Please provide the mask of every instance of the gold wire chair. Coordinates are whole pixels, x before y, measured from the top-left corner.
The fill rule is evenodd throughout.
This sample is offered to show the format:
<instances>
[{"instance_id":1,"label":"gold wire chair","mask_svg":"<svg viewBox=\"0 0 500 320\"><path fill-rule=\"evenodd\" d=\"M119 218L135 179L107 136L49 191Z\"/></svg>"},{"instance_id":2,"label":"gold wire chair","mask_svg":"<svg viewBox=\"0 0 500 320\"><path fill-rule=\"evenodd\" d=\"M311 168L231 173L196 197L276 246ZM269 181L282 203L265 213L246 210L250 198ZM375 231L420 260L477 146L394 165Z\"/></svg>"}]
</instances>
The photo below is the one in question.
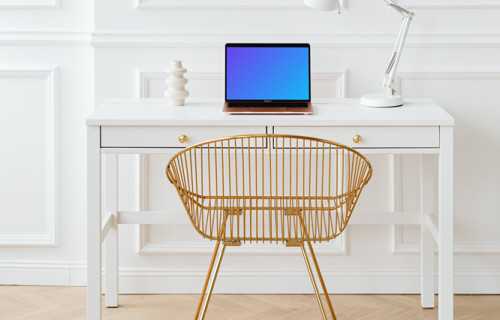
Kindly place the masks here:
<instances>
[{"instance_id":1,"label":"gold wire chair","mask_svg":"<svg viewBox=\"0 0 500 320\"><path fill-rule=\"evenodd\" d=\"M204 319L205 315L226 246L238 246L242 243L281 243L291 247L300 247L323 318L327 318L305 247L306 242L332 318L336 318L311 242L330 241L341 234L346 227L363 188L371 178L372 170L370 162L358 152L346 146L326 140L308 137L272 134L227 137L196 144L181 151L171 158L166 168L167 179L175 186L194 227L203 237L217 241L194 319Z\"/></svg>"}]
</instances>

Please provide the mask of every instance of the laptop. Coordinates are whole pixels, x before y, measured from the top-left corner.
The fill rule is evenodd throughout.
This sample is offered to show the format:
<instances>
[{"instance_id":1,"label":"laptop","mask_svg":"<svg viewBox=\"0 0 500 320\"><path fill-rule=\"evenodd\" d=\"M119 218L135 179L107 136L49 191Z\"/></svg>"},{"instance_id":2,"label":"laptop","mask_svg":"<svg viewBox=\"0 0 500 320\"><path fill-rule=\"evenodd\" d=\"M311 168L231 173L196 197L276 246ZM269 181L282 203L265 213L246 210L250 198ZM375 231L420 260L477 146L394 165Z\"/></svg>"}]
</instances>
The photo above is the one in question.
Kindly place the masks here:
<instances>
[{"instance_id":1,"label":"laptop","mask_svg":"<svg viewBox=\"0 0 500 320\"><path fill-rule=\"evenodd\" d=\"M313 109L311 104L310 49L310 44L262 44L228 43L225 47L225 101L223 112L229 114L313 114Z\"/></svg>"}]
</instances>

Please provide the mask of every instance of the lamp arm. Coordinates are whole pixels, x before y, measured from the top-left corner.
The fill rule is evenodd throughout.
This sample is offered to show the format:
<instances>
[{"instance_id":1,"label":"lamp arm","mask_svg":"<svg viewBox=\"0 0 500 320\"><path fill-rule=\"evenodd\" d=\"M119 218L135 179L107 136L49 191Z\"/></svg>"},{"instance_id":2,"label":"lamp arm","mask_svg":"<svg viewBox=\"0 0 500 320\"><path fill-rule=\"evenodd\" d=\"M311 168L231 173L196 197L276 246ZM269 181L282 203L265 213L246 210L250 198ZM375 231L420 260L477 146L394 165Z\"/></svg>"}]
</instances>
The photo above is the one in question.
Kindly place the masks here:
<instances>
[{"instance_id":1,"label":"lamp arm","mask_svg":"<svg viewBox=\"0 0 500 320\"><path fill-rule=\"evenodd\" d=\"M403 16L403 21L394 47L392 56L386 71L383 82L383 87L389 89L389 94L391 95L395 94L396 90L394 80L396 72L400 59L402 51L411 22L415 12L413 9L408 9L400 6L393 0L384 0L386 4L395 10Z\"/></svg>"}]
</instances>

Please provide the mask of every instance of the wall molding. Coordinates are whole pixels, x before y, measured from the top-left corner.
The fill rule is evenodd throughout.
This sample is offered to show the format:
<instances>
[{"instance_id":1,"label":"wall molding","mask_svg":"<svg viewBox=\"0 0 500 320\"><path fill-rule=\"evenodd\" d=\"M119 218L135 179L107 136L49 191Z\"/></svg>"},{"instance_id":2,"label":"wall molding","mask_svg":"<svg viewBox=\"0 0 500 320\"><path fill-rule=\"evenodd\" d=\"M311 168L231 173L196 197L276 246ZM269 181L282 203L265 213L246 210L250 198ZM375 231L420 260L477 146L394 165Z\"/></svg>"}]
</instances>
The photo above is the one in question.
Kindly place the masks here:
<instances>
[{"instance_id":1,"label":"wall molding","mask_svg":"<svg viewBox=\"0 0 500 320\"><path fill-rule=\"evenodd\" d=\"M341 99L348 97L349 84L348 77L348 69L342 69L344 70L332 71L324 71L318 72L312 71L311 77L311 81L329 81L327 80L335 81L336 85L334 89L336 93L334 98ZM167 73L163 71L155 70L138 69L136 72L137 86L136 96L139 98L148 98L149 86L149 81L153 79L159 80L163 80L167 78ZM224 81L224 73L220 72L189 72L184 75L190 80L203 80Z\"/></svg>"},{"instance_id":2,"label":"wall molding","mask_svg":"<svg viewBox=\"0 0 500 320\"><path fill-rule=\"evenodd\" d=\"M425 70L427 69L411 71L404 70L397 72L395 80L398 92L401 92L402 81L407 80L418 80L441 79L441 80L474 79L478 80L483 79L500 79L500 69L496 68L489 68L486 67L482 68L477 68L473 70L463 69L445 69Z\"/></svg>"},{"instance_id":3,"label":"wall molding","mask_svg":"<svg viewBox=\"0 0 500 320\"><path fill-rule=\"evenodd\" d=\"M389 156L389 163L391 170L389 171L390 191L391 197L390 201L391 205L391 211L396 212L403 212L402 196L403 192L402 187L403 183L402 182L402 155L398 154L393 154ZM401 247L401 240L403 236L402 234L403 230L401 225L391 225L392 237L391 245L392 249L392 253L400 253Z\"/></svg>"},{"instance_id":4,"label":"wall molding","mask_svg":"<svg viewBox=\"0 0 500 320\"><path fill-rule=\"evenodd\" d=\"M61 7L60 0L9 0L5 1L0 0L0 9L58 9Z\"/></svg>"},{"instance_id":5,"label":"wall molding","mask_svg":"<svg viewBox=\"0 0 500 320\"><path fill-rule=\"evenodd\" d=\"M500 244L490 243L484 243L480 244L455 244L454 249L455 254L469 255L473 255L477 254L482 255L496 255L500 254ZM395 239L393 253L400 254L420 254L420 243L412 243L404 242L402 238L402 232L398 233L400 234L396 234ZM437 247L435 249L437 253L439 251Z\"/></svg>"},{"instance_id":6,"label":"wall molding","mask_svg":"<svg viewBox=\"0 0 500 320\"><path fill-rule=\"evenodd\" d=\"M0 31L0 45L82 45L89 46L91 37L90 32L80 31L47 30L14 30L12 31Z\"/></svg>"},{"instance_id":7,"label":"wall molding","mask_svg":"<svg viewBox=\"0 0 500 320\"><path fill-rule=\"evenodd\" d=\"M307 10L307 8L301 1L293 0L276 0L272 1L262 0L241 0L239 1L231 0L136 0L135 5L136 9L153 10L163 9L164 10L249 10ZM500 8L500 2L497 0L479 0L475 1L461 0L406 0L403 5L419 9L496 9Z\"/></svg>"},{"instance_id":8,"label":"wall molding","mask_svg":"<svg viewBox=\"0 0 500 320\"><path fill-rule=\"evenodd\" d=\"M135 3L136 9L144 9L155 10L159 9L168 10L249 10L305 10L307 7L299 0L274 0L272 1L264 0L185 0L136 0Z\"/></svg>"},{"instance_id":9,"label":"wall molding","mask_svg":"<svg viewBox=\"0 0 500 320\"><path fill-rule=\"evenodd\" d=\"M0 235L0 247L54 247L59 245L60 229L60 188L59 173L60 169L59 160L59 79L57 66L46 67L42 66L32 67L0 67L0 77L5 78L41 78L46 80L46 115L45 124L47 128L46 142L47 156L47 165L46 169L47 175L46 189L48 192L46 211L46 233L39 235L26 235L22 234Z\"/></svg>"},{"instance_id":10,"label":"wall molding","mask_svg":"<svg viewBox=\"0 0 500 320\"><path fill-rule=\"evenodd\" d=\"M155 79L165 80L168 76L165 71L153 70L138 69L136 72L137 86L136 86L138 90L136 96L140 98L149 98L148 94L149 88L149 81ZM224 81L224 74L221 72L187 72L184 76L190 80L203 80Z\"/></svg>"},{"instance_id":11,"label":"wall molding","mask_svg":"<svg viewBox=\"0 0 500 320\"><path fill-rule=\"evenodd\" d=\"M311 81L318 80L335 80L336 84L335 90L336 94L335 99L343 99L348 98L349 94L349 69L342 69L344 70L318 72L312 71L311 77Z\"/></svg>"},{"instance_id":12,"label":"wall molding","mask_svg":"<svg viewBox=\"0 0 500 320\"><path fill-rule=\"evenodd\" d=\"M420 294L420 272L419 268L365 267L341 267L337 265L332 268L322 268L322 273L330 293L335 294ZM304 293L313 294L307 272L303 271L279 270L254 270L230 269L222 267L218 277L216 293L244 293L248 294L271 293ZM145 270L121 269L120 274L120 287L121 293L139 294L184 293L198 294L206 274L205 269L195 270L186 269L178 270ZM496 268L473 269L469 268L455 268L455 294L500 294L500 269ZM232 250L227 254L231 254L237 250ZM238 283L237 287L233 283Z\"/></svg>"},{"instance_id":13,"label":"wall molding","mask_svg":"<svg viewBox=\"0 0 500 320\"><path fill-rule=\"evenodd\" d=\"M408 0L403 2L405 6L412 7L418 9L500 9L500 1L496 0L478 0L474 1L462 0Z\"/></svg>"},{"instance_id":14,"label":"wall molding","mask_svg":"<svg viewBox=\"0 0 500 320\"><path fill-rule=\"evenodd\" d=\"M468 80L493 79L500 80L500 70L488 68L480 68L475 70L463 69L450 69L420 70L404 70L397 73L395 80L397 91L402 93L402 82L406 80L428 80L432 79L447 80L457 80L470 79ZM479 243L475 244L455 244L454 251L457 254L500 254L500 243ZM401 226L393 226L392 252L399 254L420 254L420 244L404 242L403 237L403 230Z\"/></svg>"},{"instance_id":15,"label":"wall molding","mask_svg":"<svg viewBox=\"0 0 500 320\"><path fill-rule=\"evenodd\" d=\"M39 261L35 262L31 261L4 261L0 262L0 285L29 285L74 286L85 286L87 278L86 269L88 264L84 261L75 262L57 261Z\"/></svg>"},{"instance_id":16,"label":"wall molding","mask_svg":"<svg viewBox=\"0 0 500 320\"><path fill-rule=\"evenodd\" d=\"M420 289L420 272L419 268L367 267L341 267L337 265L329 268L323 267L322 272L327 286L332 293L356 294L381 293L418 294ZM254 270L222 267L218 277L216 293L312 293L309 278L305 269L295 270ZM123 268L119 270L120 294L178 294L187 293L198 294L206 274L205 268L195 269L179 269ZM0 263L0 285L41 285L86 286L86 261L69 262L65 261L8 261ZM500 268L472 268L456 267L455 272L455 294L500 294ZM230 255L237 251L228 249ZM103 287L107 283L104 278ZM233 286L236 281L238 286Z\"/></svg>"},{"instance_id":17,"label":"wall molding","mask_svg":"<svg viewBox=\"0 0 500 320\"><path fill-rule=\"evenodd\" d=\"M481 244L461 244L455 245L455 247L454 252L458 254L500 254L500 244L490 243L483 243Z\"/></svg>"},{"instance_id":18,"label":"wall molding","mask_svg":"<svg viewBox=\"0 0 500 320\"><path fill-rule=\"evenodd\" d=\"M317 48L392 48L397 35L365 34L284 34L258 33L237 34L225 33L211 34L189 33L146 32L104 31L93 31L91 35L91 44L95 47L149 47L214 48L223 47L226 42L255 42L257 38L259 42L306 42ZM420 34L409 34L404 48L500 48L500 34L492 34L488 35L480 34L434 34L430 35Z\"/></svg>"}]
</instances>

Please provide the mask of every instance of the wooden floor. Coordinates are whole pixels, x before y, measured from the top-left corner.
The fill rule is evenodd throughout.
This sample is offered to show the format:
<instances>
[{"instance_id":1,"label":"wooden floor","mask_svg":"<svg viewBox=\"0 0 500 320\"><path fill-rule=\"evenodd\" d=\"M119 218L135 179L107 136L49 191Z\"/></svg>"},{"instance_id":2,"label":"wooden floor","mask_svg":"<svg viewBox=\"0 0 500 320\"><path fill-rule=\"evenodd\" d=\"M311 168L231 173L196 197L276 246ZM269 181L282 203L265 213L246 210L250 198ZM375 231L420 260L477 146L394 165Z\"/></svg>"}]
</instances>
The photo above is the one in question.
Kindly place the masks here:
<instances>
[{"instance_id":1,"label":"wooden floor","mask_svg":"<svg viewBox=\"0 0 500 320\"><path fill-rule=\"evenodd\" d=\"M0 286L0 319L11 320L31 319L42 320L85 320L86 287ZM207 313L206 320L282 320L299 320L322 319L314 296L310 295L214 295ZM367 319L374 320L437 319L437 309L420 309L420 296L416 295L331 295L338 320L362 320ZM138 320L174 320L193 319L198 299L198 295L120 295L120 308L103 308L103 319ZM500 295L478 296L456 295L455 300L455 319L480 320L500 320Z\"/></svg>"}]
</instances>

